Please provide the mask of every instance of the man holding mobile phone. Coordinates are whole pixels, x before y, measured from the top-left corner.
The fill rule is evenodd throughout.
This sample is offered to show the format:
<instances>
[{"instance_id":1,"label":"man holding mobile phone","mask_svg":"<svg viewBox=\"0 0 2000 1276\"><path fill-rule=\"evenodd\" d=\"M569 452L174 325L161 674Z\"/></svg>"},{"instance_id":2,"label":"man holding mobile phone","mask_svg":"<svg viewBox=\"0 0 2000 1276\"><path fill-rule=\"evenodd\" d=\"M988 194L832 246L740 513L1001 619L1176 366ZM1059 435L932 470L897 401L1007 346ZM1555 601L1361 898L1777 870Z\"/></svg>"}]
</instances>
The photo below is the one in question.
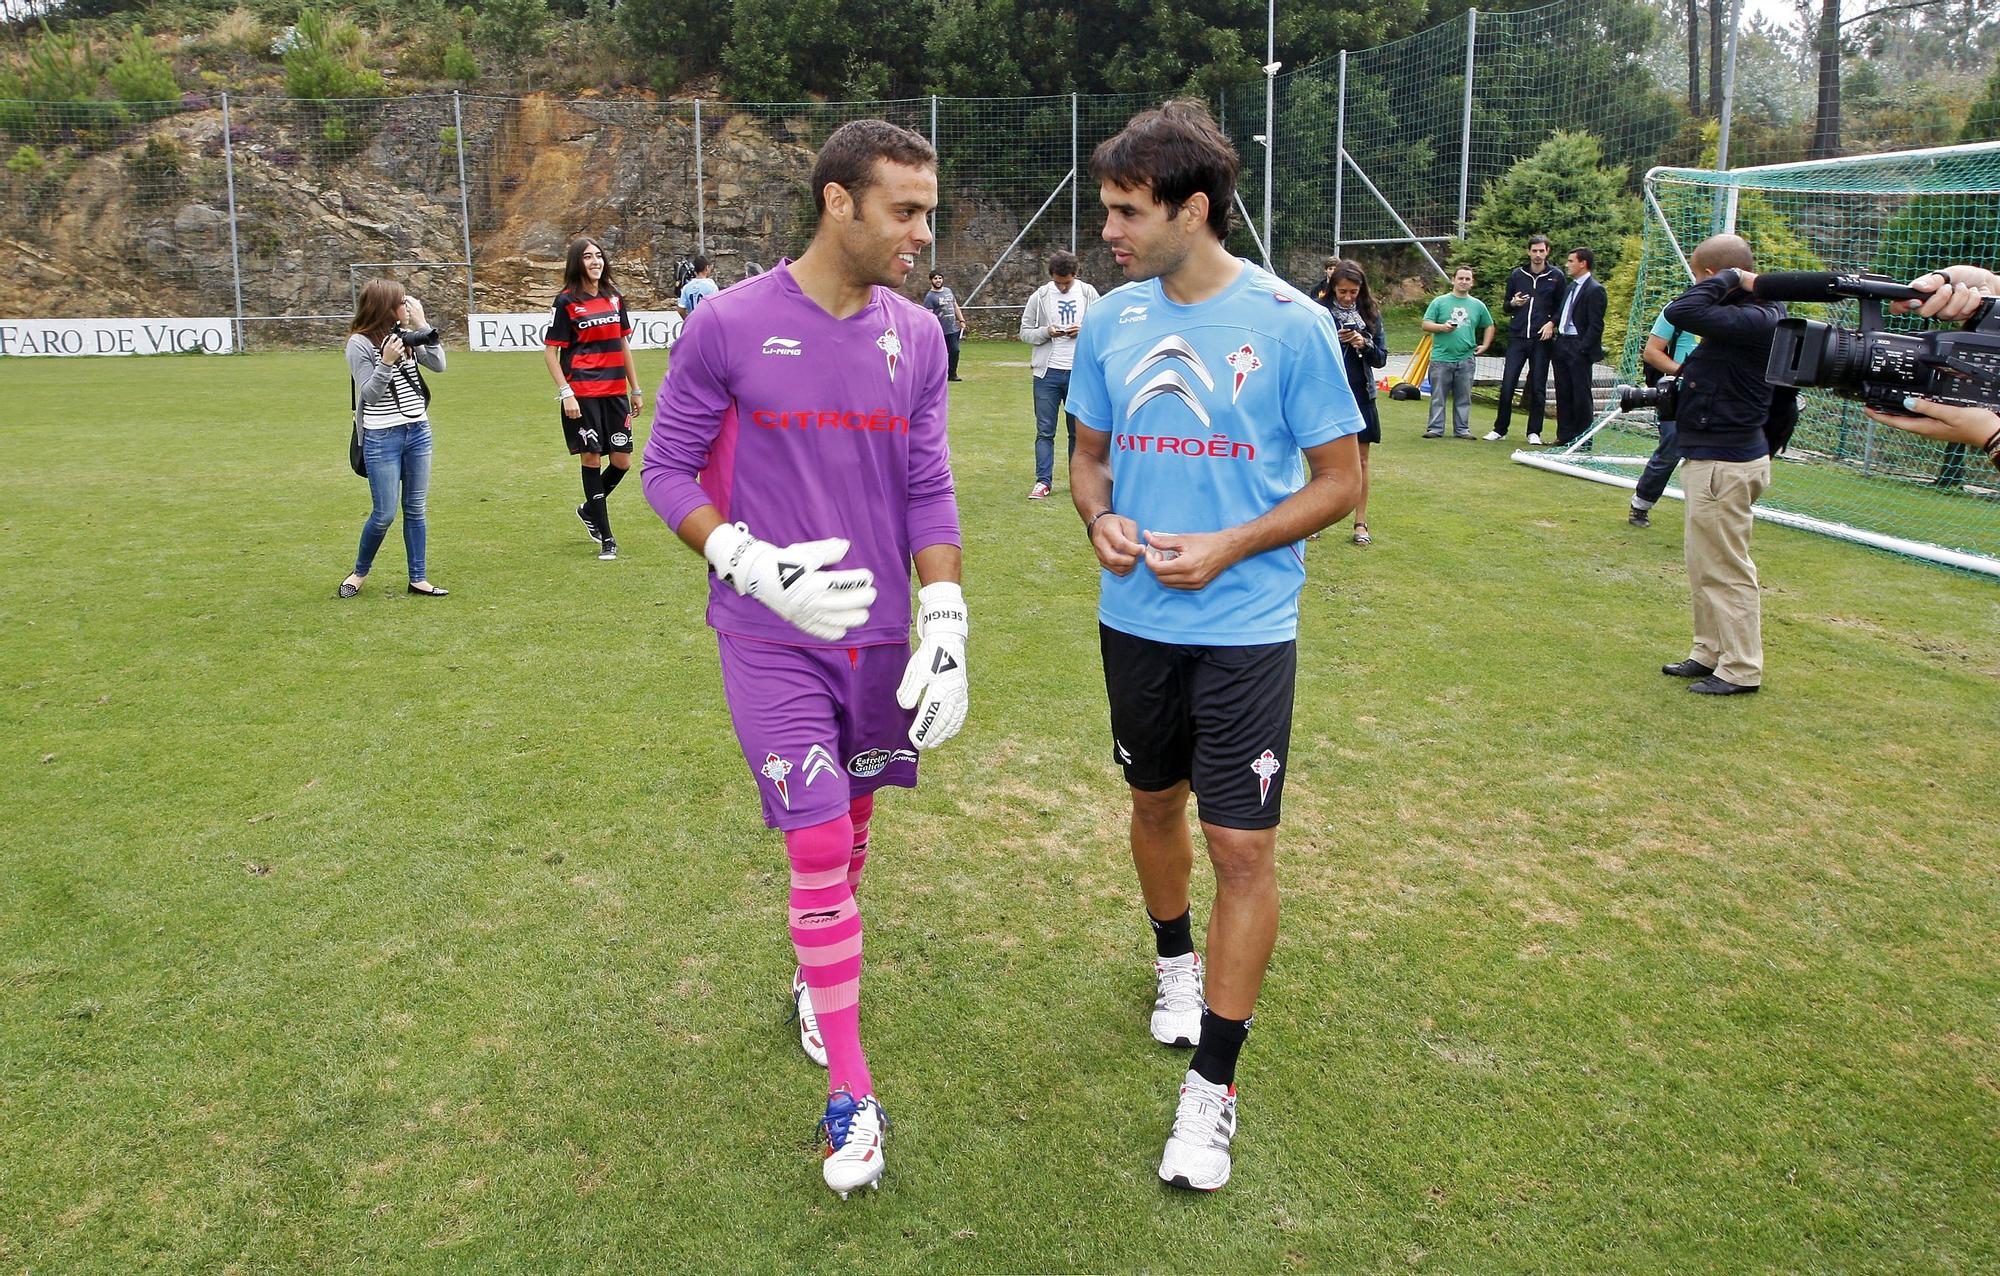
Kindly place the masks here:
<instances>
[{"instance_id":1,"label":"man holding mobile phone","mask_svg":"<svg viewBox=\"0 0 2000 1276\"><path fill-rule=\"evenodd\" d=\"M1049 259L1050 282L1039 287L1024 307L1019 337L1033 347L1033 400L1036 419L1035 480L1028 499L1041 501L1052 493L1053 448L1058 410L1065 408L1074 355L1085 312L1098 301L1098 292L1090 285L1077 279L1078 259L1072 252L1057 250ZM1077 424L1075 416L1068 415L1068 455L1074 456Z\"/></svg>"}]
</instances>

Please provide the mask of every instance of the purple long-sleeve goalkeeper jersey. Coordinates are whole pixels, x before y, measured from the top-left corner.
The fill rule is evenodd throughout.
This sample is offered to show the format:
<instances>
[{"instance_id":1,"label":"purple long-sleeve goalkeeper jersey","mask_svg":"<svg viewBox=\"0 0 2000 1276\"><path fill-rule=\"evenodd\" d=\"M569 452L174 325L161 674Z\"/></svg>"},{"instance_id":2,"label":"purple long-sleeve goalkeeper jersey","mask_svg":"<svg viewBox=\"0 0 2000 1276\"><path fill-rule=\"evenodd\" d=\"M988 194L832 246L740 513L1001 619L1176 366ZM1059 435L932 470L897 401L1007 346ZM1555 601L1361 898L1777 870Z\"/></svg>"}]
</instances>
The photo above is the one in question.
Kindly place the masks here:
<instances>
[{"instance_id":1,"label":"purple long-sleeve goalkeeper jersey","mask_svg":"<svg viewBox=\"0 0 2000 1276\"><path fill-rule=\"evenodd\" d=\"M834 644L816 640L712 574L707 620L717 631L800 646L849 647L907 640L910 624L910 572L913 554L932 545L961 543L946 432L946 355L941 327L924 308L881 286L857 315L837 320L805 295L783 263L706 299L690 316L674 346L643 461L642 481L647 500L672 529L705 503L775 546L834 537L847 538L851 550L834 568L869 568L879 594L865 623Z\"/></svg>"}]
</instances>

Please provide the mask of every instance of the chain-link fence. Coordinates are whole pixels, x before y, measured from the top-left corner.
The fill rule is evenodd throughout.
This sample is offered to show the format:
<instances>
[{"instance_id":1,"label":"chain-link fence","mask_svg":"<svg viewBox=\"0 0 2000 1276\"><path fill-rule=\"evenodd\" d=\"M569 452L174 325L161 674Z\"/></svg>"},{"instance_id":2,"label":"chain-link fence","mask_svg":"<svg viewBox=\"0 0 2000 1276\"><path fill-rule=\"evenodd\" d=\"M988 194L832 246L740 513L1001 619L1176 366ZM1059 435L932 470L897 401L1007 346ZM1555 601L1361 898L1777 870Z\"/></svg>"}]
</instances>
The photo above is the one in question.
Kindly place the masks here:
<instances>
[{"instance_id":1,"label":"chain-link fence","mask_svg":"<svg viewBox=\"0 0 2000 1276\"><path fill-rule=\"evenodd\" d=\"M803 248L814 220L807 181L813 154L833 128L852 118L883 116L932 138L942 156L935 264L985 331L1005 331L1056 247L1078 250L1090 281L1114 281L1086 168L1091 149L1157 97L1139 94L772 104L486 96L457 93L343 102L191 95L175 103L0 102L0 136L6 139L0 230L24 265L13 281L0 280L0 316L227 316L238 348L323 341L342 329L359 279L392 272L429 300L446 329L462 333L466 314L540 311L558 287L564 243L579 232L602 238L636 309L670 309L678 263L706 252L725 284ZM1396 244L1435 247L1461 231L1484 186L1560 128L1592 131L1635 176L1686 137L1686 117L1591 0L1563 0L1536 10L1469 14L1404 39L1217 92L1213 106L1244 158L1241 250L1298 279L1328 250Z\"/></svg>"}]
</instances>

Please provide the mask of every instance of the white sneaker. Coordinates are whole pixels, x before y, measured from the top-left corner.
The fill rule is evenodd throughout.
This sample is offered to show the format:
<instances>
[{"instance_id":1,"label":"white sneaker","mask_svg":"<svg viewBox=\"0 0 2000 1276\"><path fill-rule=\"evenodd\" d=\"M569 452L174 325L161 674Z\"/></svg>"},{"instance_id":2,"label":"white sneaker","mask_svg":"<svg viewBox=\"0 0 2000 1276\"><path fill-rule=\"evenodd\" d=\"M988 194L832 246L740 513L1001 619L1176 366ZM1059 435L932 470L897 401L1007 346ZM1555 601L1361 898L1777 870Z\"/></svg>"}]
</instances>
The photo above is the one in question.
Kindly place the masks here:
<instances>
[{"instance_id":1,"label":"white sneaker","mask_svg":"<svg viewBox=\"0 0 2000 1276\"><path fill-rule=\"evenodd\" d=\"M792 987L792 997L794 1005L794 1018L798 1025L802 1049L812 1061L821 1067L828 1067L827 1050L817 1025L816 1015L811 1004L809 991L801 972L796 971Z\"/></svg>"},{"instance_id":2,"label":"white sneaker","mask_svg":"<svg viewBox=\"0 0 2000 1276\"><path fill-rule=\"evenodd\" d=\"M1541 446L1543 441L1540 435L1535 433L1531 433L1527 435L1526 441L1531 445Z\"/></svg>"},{"instance_id":3,"label":"white sneaker","mask_svg":"<svg viewBox=\"0 0 2000 1276\"><path fill-rule=\"evenodd\" d=\"M1225 1185L1230 1176L1230 1145L1237 1125L1237 1103L1235 1087L1215 1086L1190 1069L1182 1085L1172 1131L1167 1142L1158 1173L1163 1182L1182 1188L1212 1192Z\"/></svg>"},{"instance_id":4,"label":"white sneaker","mask_svg":"<svg viewBox=\"0 0 2000 1276\"><path fill-rule=\"evenodd\" d=\"M844 1087L829 1099L826 1111L819 1124L820 1136L827 1146L822 1170L826 1184L844 1200L851 1191L864 1187L878 1188L884 1167L883 1146L889 1123L880 1103L871 1095L856 1100Z\"/></svg>"},{"instance_id":5,"label":"white sneaker","mask_svg":"<svg viewBox=\"0 0 2000 1276\"><path fill-rule=\"evenodd\" d=\"M1181 957L1155 959L1157 993L1151 1020L1151 1033L1155 1040L1166 1045L1191 1048L1199 1043L1201 1016L1204 1008L1203 991L1203 969L1199 953L1191 953Z\"/></svg>"},{"instance_id":6,"label":"white sneaker","mask_svg":"<svg viewBox=\"0 0 2000 1276\"><path fill-rule=\"evenodd\" d=\"M1042 500L1049 497L1052 490L1049 484L1038 481L1032 486L1027 499L1034 500Z\"/></svg>"},{"instance_id":7,"label":"white sneaker","mask_svg":"<svg viewBox=\"0 0 2000 1276\"><path fill-rule=\"evenodd\" d=\"M1496 441L1506 437L1495 431L1490 431L1482 436L1482 441Z\"/></svg>"}]
</instances>

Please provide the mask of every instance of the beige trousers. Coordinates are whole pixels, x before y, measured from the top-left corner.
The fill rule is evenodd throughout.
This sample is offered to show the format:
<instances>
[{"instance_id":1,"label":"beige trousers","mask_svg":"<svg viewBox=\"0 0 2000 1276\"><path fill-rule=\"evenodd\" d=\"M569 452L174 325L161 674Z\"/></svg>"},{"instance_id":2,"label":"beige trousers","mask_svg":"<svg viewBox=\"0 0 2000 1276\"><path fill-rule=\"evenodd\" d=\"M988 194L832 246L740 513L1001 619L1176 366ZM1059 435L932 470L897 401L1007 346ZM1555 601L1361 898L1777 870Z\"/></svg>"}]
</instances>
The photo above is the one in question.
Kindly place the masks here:
<instances>
[{"instance_id":1,"label":"beige trousers","mask_svg":"<svg viewBox=\"0 0 2000 1276\"><path fill-rule=\"evenodd\" d=\"M1759 592L1756 568L1748 553L1753 525L1752 505L1769 485L1771 464L1768 457L1749 462L1683 460L1680 479L1685 495L1685 562L1692 593L1693 637L1690 659L1715 668L1717 677L1736 685L1761 685L1763 662Z\"/></svg>"}]
</instances>

